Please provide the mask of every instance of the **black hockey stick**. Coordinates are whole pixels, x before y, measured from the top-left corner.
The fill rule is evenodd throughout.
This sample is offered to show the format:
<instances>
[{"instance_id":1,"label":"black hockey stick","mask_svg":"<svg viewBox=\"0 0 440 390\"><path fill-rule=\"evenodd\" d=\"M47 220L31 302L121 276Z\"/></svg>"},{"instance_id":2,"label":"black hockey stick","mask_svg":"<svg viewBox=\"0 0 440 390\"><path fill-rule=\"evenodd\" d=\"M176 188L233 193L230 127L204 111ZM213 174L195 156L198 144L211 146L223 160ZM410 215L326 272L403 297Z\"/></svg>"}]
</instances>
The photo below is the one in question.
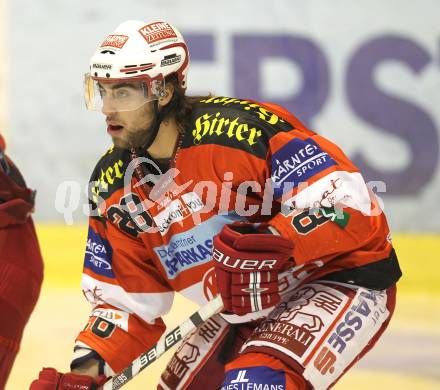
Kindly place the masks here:
<instances>
[{"instance_id":1,"label":"black hockey stick","mask_svg":"<svg viewBox=\"0 0 440 390\"><path fill-rule=\"evenodd\" d=\"M115 390L119 389L152 363L158 359L161 355L172 347L214 315L223 310L223 303L219 295L204 306L194 313L180 325L162 336L156 344L147 351L143 353L138 357L126 368L112 377L102 386L97 390Z\"/></svg>"}]
</instances>

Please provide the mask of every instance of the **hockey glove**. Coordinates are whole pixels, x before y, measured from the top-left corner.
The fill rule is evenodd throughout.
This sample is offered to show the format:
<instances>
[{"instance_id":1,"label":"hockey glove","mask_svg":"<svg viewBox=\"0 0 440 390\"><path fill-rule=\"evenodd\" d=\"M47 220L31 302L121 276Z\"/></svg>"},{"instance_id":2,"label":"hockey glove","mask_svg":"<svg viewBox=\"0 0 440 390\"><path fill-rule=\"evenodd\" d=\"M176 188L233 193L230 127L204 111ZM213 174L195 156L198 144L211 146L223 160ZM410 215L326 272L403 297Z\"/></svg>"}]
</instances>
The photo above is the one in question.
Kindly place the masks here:
<instances>
[{"instance_id":1,"label":"hockey glove","mask_svg":"<svg viewBox=\"0 0 440 390\"><path fill-rule=\"evenodd\" d=\"M244 223L235 225L225 225L218 235L213 240L213 255L218 289L224 303L225 311L240 315L256 312L276 305L280 300L278 289L278 273L291 255L293 246L290 241L280 236L270 233L268 229L264 232L257 231L252 224Z\"/></svg>"},{"instance_id":2,"label":"hockey glove","mask_svg":"<svg viewBox=\"0 0 440 390\"><path fill-rule=\"evenodd\" d=\"M102 375L95 379L90 376L71 373L61 374L54 368L43 368L39 374L39 378L33 381L29 390L94 390L103 385L106 381L106 377Z\"/></svg>"}]
</instances>

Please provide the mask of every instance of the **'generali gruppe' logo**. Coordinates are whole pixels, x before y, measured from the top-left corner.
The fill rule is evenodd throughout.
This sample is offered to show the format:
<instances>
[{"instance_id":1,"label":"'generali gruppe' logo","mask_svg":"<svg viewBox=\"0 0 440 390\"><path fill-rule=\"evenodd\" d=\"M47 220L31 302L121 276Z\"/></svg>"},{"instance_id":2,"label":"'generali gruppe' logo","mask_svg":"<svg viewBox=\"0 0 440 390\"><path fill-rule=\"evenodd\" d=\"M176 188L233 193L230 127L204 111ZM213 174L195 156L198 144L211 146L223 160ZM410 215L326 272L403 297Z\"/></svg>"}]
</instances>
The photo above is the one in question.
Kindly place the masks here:
<instances>
[{"instance_id":1,"label":"'generali gruppe' logo","mask_svg":"<svg viewBox=\"0 0 440 390\"><path fill-rule=\"evenodd\" d=\"M140 33L149 44L162 40L170 38L178 37L173 29L168 23L162 22L156 22L146 25L139 30Z\"/></svg>"},{"instance_id":2,"label":"'generali gruppe' logo","mask_svg":"<svg viewBox=\"0 0 440 390\"><path fill-rule=\"evenodd\" d=\"M112 35L108 35L101 45L101 47L111 47L119 49L121 49L125 44L129 38L128 36L122 35L114 34Z\"/></svg>"},{"instance_id":3,"label":"'generali gruppe' logo","mask_svg":"<svg viewBox=\"0 0 440 390\"><path fill-rule=\"evenodd\" d=\"M112 249L108 241L93 231L93 230L90 226L87 239L84 263L84 267L90 269L95 273L104 276L108 277L113 278L115 277L112 269Z\"/></svg>"}]
</instances>

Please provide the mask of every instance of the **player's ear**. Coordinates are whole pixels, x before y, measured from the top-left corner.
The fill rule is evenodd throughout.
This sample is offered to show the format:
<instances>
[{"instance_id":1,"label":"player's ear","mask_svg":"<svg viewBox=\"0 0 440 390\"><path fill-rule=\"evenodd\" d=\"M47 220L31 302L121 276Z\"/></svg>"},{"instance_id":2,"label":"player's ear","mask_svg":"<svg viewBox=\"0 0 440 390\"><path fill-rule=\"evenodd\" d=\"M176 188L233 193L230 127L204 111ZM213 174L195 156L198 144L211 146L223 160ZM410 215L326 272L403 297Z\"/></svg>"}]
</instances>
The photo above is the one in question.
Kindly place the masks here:
<instances>
[{"instance_id":1,"label":"player's ear","mask_svg":"<svg viewBox=\"0 0 440 390\"><path fill-rule=\"evenodd\" d=\"M165 106L171 101L174 91L174 86L172 83L168 82L166 82L163 95L159 98L158 102L161 107Z\"/></svg>"}]
</instances>

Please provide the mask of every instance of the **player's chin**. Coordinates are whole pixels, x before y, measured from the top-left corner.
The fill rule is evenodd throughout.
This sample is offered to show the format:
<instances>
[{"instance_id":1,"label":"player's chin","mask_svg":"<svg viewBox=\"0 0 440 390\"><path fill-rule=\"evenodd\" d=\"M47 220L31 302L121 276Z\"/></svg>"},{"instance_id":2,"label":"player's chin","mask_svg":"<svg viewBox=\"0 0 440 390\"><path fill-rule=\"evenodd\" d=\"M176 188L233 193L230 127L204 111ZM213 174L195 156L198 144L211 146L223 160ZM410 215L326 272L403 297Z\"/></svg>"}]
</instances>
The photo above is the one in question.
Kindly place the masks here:
<instances>
[{"instance_id":1,"label":"player's chin","mask_svg":"<svg viewBox=\"0 0 440 390\"><path fill-rule=\"evenodd\" d=\"M120 137L114 136L112 136L112 141L115 147L123 149L129 149L129 145L130 146L128 141Z\"/></svg>"}]
</instances>

